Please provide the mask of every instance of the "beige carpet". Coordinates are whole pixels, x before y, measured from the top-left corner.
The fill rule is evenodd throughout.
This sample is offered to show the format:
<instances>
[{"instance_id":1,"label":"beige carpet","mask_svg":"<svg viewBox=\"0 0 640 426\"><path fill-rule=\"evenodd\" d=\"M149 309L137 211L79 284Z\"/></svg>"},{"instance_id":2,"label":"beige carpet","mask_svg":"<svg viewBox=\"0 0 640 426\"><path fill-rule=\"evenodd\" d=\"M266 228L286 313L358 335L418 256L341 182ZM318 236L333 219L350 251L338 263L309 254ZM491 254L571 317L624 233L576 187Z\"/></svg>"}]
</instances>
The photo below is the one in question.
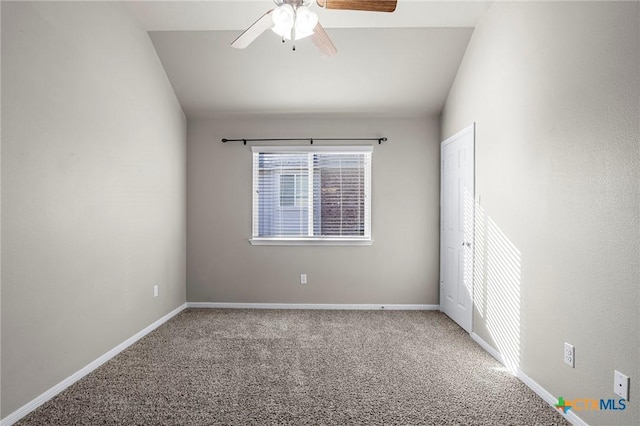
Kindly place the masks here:
<instances>
[{"instance_id":1,"label":"beige carpet","mask_svg":"<svg viewBox=\"0 0 640 426\"><path fill-rule=\"evenodd\" d=\"M226 310L188 309L23 419L18 425L271 425L568 425L559 414L518 380L507 373L459 327L440 312L268 310Z\"/></svg>"}]
</instances>

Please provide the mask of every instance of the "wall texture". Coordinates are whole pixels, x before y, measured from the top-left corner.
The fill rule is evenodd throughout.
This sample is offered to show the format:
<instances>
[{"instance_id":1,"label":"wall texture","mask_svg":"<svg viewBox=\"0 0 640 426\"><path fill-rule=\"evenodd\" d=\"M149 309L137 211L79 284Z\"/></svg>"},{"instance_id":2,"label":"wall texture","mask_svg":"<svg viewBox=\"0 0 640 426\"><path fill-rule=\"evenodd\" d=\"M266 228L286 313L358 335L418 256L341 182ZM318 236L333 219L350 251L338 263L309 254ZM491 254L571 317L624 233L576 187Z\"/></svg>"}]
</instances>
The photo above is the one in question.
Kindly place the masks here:
<instances>
[{"instance_id":1,"label":"wall texture","mask_svg":"<svg viewBox=\"0 0 640 426\"><path fill-rule=\"evenodd\" d=\"M613 372L615 368L632 377L631 399L625 411L575 411L580 417L591 424L639 424L640 391L639 233L640 113L640 5L636 2L498 2L475 30L442 115L443 139L472 122L477 122L477 194L479 198L475 266L475 299L474 331L502 352L506 359L557 397L573 398L617 398L613 391ZM576 369L563 365L563 342L568 342L576 346Z\"/></svg>"},{"instance_id":2,"label":"wall texture","mask_svg":"<svg viewBox=\"0 0 640 426\"><path fill-rule=\"evenodd\" d=\"M188 193L187 300L194 302L401 304L438 304L439 127L436 119L393 119L266 118L252 119L188 120ZM387 136L390 141L374 147L372 162L372 236L375 241L371 246L253 246L247 241L251 235L251 208L252 156L250 147L237 143L221 143L220 138L319 137L373 137ZM299 284L300 273L308 274L309 285Z\"/></svg>"},{"instance_id":3,"label":"wall texture","mask_svg":"<svg viewBox=\"0 0 640 426\"><path fill-rule=\"evenodd\" d=\"M72 2L62 3L2 2L2 381L2 414L3 418L185 302L186 164L186 121L148 37L127 16L121 5L111 2ZM160 297L152 298L152 285L159 285Z\"/></svg>"}]
</instances>

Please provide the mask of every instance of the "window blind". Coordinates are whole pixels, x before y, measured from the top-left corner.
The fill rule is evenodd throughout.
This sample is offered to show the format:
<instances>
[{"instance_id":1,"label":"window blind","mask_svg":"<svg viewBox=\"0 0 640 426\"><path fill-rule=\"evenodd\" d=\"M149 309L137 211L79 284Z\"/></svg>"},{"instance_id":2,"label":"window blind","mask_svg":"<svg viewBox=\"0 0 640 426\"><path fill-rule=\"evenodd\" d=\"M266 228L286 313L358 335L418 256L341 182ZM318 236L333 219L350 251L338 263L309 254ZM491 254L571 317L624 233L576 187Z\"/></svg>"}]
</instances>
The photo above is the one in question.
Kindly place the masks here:
<instances>
[{"instance_id":1,"label":"window blind","mask_svg":"<svg viewBox=\"0 0 640 426\"><path fill-rule=\"evenodd\" d=\"M269 147L253 146L253 239L316 240L371 240L371 162L372 146L338 147L317 146L313 147Z\"/></svg>"}]
</instances>

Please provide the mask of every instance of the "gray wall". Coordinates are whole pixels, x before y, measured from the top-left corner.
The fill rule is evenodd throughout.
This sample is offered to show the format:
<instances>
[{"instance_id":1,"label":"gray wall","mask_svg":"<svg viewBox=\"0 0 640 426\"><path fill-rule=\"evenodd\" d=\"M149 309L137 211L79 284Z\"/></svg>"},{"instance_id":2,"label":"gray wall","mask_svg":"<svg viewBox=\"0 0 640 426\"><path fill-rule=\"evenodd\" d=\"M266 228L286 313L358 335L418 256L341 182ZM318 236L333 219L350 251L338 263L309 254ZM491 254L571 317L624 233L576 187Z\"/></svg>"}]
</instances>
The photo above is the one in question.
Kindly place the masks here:
<instances>
[{"instance_id":1,"label":"gray wall","mask_svg":"<svg viewBox=\"0 0 640 426\"><path fill-rule=\"evenodd\" d=\"M164 315L185 302L186 120L147 35L128 18L121 5L112 2L2 3L2 400L3 418ZM152 298L152 285L160 287L160 297Z\"/></svg>"},{"instance_id":2,"label":"gray wall","mask_svg":"<svg viewBox=\"0 0 640 426\"><path fill-rule=\"evenodd\" d=\"M470 123L477 122L477 193L480 198L477 228L474 332L503 352L506 358L554 395L573 398L613 398L613 372L615 368L632 377L631 401L624 412L575 412L590 424L638 424L640 395L639 232L639 153L640 3L513 2L496 4L475 31L442 114L443 137L449 136ZM568 342L576 346L576 369L563 365L563 342Z\"/></svg>"},{"instance_id":3,"label":"gray wall","mask_svg":"<svg viewBox=\"0 0 640 426\"><path fill-rule=\"evenodd\" d=\"M314 303L438 304L439 127L436 119L286 118L188 120L188 193L187 300L194 302ZM375 146L372 158L372 236L375 241L372 246L251 246L248 240L251 235L251 202L252 156L250 148L239 143L221 143L220 138L313 137L376 137L386 135L390 141ZM308 274L309 285L299 284L300 273Z\"/></svg>"}]
</instances>

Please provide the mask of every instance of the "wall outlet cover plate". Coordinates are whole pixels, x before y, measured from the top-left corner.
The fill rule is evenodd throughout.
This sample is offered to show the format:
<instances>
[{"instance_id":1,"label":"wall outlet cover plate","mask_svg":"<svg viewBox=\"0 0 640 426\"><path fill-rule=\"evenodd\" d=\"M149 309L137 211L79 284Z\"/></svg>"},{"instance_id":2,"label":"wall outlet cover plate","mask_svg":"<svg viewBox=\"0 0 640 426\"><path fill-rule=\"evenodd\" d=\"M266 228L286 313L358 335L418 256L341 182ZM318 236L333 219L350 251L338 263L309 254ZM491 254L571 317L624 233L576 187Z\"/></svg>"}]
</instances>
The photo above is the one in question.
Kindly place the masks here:
<instances>
[{"instance_id":1,"label":"wall outlet cover plate","mask_svg":"<svg viewBox=\"0 0 640 426\"><path fill-rule=\"evenodd\" d=\"M568 365L573 368L575 368L575 347L569 343L565 343L564 346L564 363Z\"/></svg>"},{"instance_id":2,"label":"wall outlet cover plate","mask_svg":"<svg viewBox=\"0 0 640 426\"><path fill-rule=\"evenodd\" d=\"M614 393L627 401L629 398L629 381L630 383L629 377L623 374L616 370L614 370Z\"/></svg>"}]
</instances>

